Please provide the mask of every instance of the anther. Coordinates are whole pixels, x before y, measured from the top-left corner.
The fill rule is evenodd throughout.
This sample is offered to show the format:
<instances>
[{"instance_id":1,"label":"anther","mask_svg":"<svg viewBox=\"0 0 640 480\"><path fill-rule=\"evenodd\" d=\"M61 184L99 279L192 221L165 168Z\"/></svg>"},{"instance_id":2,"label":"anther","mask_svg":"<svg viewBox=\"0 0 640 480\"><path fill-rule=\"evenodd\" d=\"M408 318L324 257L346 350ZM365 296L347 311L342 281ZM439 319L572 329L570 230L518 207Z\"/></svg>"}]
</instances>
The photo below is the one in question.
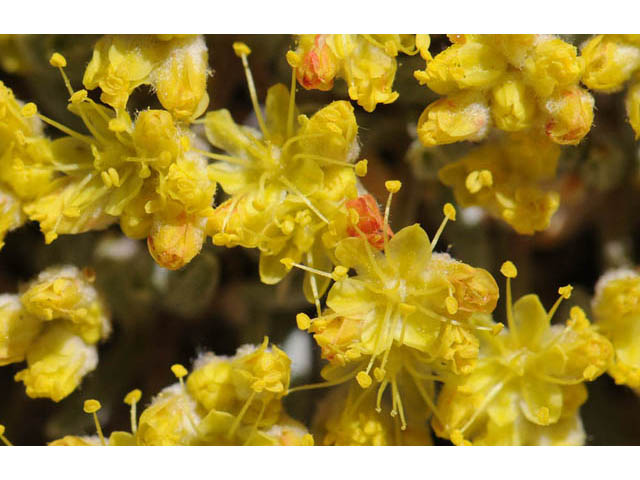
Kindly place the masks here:
<instances>
[{"instance_id":1,"label":"anther","mask_svg":"<svg viewBox=\"0 0 640 480\"><path fill-rule=\"evenodd\" d=\"M85 100L87 99L88 93L84 88L73 93L69 99L69 100L72 104L76 104L81 103Z\"/></svg>"},{"instance_id":2,"label":"anther","mask_svg":"<svg viewBox=\"0 0 640 480\"><path fill-rule=\"evenodd\" d=\"M100 402L94 399L89 399L84 402L83 408L84 412L93 415L94 421L98 435L103 446L106 446L106 443L99 420L97 414L97 413L101 408Z\"/></svg>"},{"instance_id":3,"label":"anther","mask_svg":"<svg viewBox=\"0 0 640 480\"><path fill-rule=\"evenodd\" d=\"M21 108L21 113L24 117L29 118L33 116L37 113L37 107L35 103L31 102L30 102L26 104Z\"/></svg>"},{"instance_id":4,"label":"anther","mask_svg":"<svg viewBox=\"0 0 640 480\"><path fill-rule=\"evenodd\" d=\"M67 66L67 62L65 57L59 53L55 51L50 58L49 62L51 66L58 68L63 68Z\"/></svg>"},{"instance_id":5,"label":"anther","mask_svg":"<svg viewBox=\"0 0 640 480\"><path fill-rule=\"evenodd\" d=\"M364 159L359 161L355 164L355 172L357 176L362 177L366 176L368 169L368 160Z\"/></svg>"},{"instance_id":6,"label":"anther","mask_svg":"<svg viewBox=\"0 0 640 480\"><path fill-rule=\"evenodd\" d=\"M518 273L516 268L514 264L510 261L507 261L502 264L500 271L505 277L510 278L516 278Z\"/></svg>"},{"instance_id":7,"label":"anther","mask_svg":"<svg viewBox=\"0 0 640 480\"><path fill-rule=\"evenodd\" d=\"M356 375L356 379L359 385L364 389L368 388L372 383L372 380L370 376L365 371L361 371Z\"/></svg>"},{"instance_id":8,"label":"anther","mask_svg":"<svg viewBox=\"0 0 640 480\"><path fill-rule=\"evenodd\" d=\"M11 442L6 438L4 434L5 432L5 426L1 424L0 425L0 440L7 446L13 446Z\"/></svg>"},{"instance_id":9,"label":"anther","mask_svg":"<svg viewBox=\"0 0 640 480\"><path fill-rule=\"evenodd\" d=\"M334 281L338 281L341 280L346 277L348 273L348 269L343 266L339 265L334 268L334 269L332 273L332 277Z\"/></svg>"},{"instance_id":10,"label":"anther","mask_svg":"<svg viewBox=\"0 0 640 480\"><path fill-rule=\"evenodd\" d=\"M296 321L297 325L300 330L308 330L311 325L311 320L309 316L307 314L303 313L298 313L296 316Z\"/></svg>"},{"instance_id":11,"label":"anther","mask_svg":"<svg viewBox=\"0 0 640 480\"><path fill-rule=\"evenodd\" d=\"M573 288L571 285L567 285L558 289L558 294L562 296L565 300L570 298Z\"/></svg>"},{"instance_id":12,"label":"anther","mask_svg":"<svg viewBox=\"0 0 640 480\"><path fill-rule=\"evenodd\" d=\"M232 47L236 56L240 57L244 56L247 56L251 54L251 50L248 45L243 42L233 42Z\"/></svg>"},{"instance_id":13,"label":"anther","mask_svg":"<svg viewBox=\"0 0 640 480\"><path fill-rule=\"evenodd\" d=\"M400 181L396 180L388 180L390 181L385 181L385 187L388 192L394 194L398 192L401 188L402 187L402 183Z\"/></svg>"}]
</instances>

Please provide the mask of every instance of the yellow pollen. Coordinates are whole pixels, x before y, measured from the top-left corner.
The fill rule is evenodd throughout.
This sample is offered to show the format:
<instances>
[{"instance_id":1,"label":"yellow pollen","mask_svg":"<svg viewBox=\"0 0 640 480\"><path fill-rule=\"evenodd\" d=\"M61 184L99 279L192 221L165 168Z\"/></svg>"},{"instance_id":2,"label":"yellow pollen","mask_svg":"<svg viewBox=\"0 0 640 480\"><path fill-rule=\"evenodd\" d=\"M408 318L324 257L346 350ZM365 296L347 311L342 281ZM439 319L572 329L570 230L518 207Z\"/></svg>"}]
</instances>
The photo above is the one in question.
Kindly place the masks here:
<instances>
[{"instance_id":1,"label":"yellow pollen","mask_svg":"<svg viewBox=\"0 0 640 480\"><path fill-rule=\"evenodd\" d=\"M74 104L77 104L82 102L87 98L88 94L86 90L82 89L77 91L70 97L69 101Z\"/></svg>"},{"instance_id":2,"label":"yellow pollen","mask_svg":"<svg viewBox=\"0 0 640 480\"><path fill-rule=\"evenodd\" d=\"M348 272L348 269L343 266L339 265L334 268L332 275L332 279L333 277L334 281L338 281L346 277Z\"/></svg>"},{"instance_id":3,"label":"yellow pollen","mask_svg":"<svg viewBox=\"0 0 640 480\"><path fill-rule=\"evenodd\" d=\"M450 203L446 203L443 208L443 212L444 214L449 220L454 221L456 220L456 210L454 206Z\"/></svg>"},{"instance_id":4,"label":"yellow pollen","mask_svg":"<svg viewBox=\"0 0 640 480\"><path fill-rule=\"evenodd\" d=\"M562 296L565 299L569 299L571 295L573 288L570 284L565 286L558 289L558 294Z\"/></svg>"},{"instance_id":5,"label":"yellow pollen","mask_svg":"<svg viewBox=\"0 0 640 480\"><path fill-rule=\"evenodd\" d=\"M89 399L84 402L84 404L83 408L85 413L91 414L96 412L100 410L101 406L100 402L94 399Z\"/></svg>"},{"instance_id":6,"label":"yellow pollen","mask_svg":"<svg viewBox=\"0 0 640 480\"><path fill-rule=\"evenodd\" d=\"M516 278L518 273L516 268L514 264L510 261L507 261L502 264L500 271L505 277L510 278Z\"/></svg>"},{"instance_id":7,"label":"yellow pollen","mask_svg":"<svg viewBox=\"0 0 640 480\"><path fill-rule=\"evenodd\" d=\"M187 370L183 365L179 364L175 364L171 366L171 370L175 376L179 379L181 379L189 374Z\"/></svg>"},{"instance_id":8,"label":"yellow pollen","mask_svg":"<svg viewBox=\"0 0 640 480\"><path fill-rule=\"evenodd\" d=\"M124 403L128 405L132 405L139 402L141 398L142 394L141 390L137 389L134 389L126 395L124 399Z\"/></svg>"},{"instance_id":9,"label":"yellow pollen","mask_svg":"<svg viewBox=\"0 0 640 480\"><path fill-rule=\"evenodd\" d=\"M361 371L356 375L356 379L359 385L364 389L368 388L372 383L372 379L365 371Z\"/></svg>"},{"instance_id":10,"label":"yellow pollen","mask_svg":"<svg viewBox=\"0 0 640 480\"><path fill-rule=\"evenodd\" d=\"M292 269L295 262L291 258L287 257L283 258L280 261L287 269L288 270Z\"/></svg>"},{"instance_id":11,"label":"yellow pollen","mask_svg":"<svg viewBox=\"0 0 640 480\"><path fill-rule=\"evenodd\" d=\"M357 176L362 177L366 176L368 169L368 160L364 159L359 161L355 164L355 172Z\"/></svg>"},{"instance_id":12,"label":"yellow pollen","mask_svg":"<svg viewBox=\"0 0 640 480\"><path fill-rule=\"evenodd\" d=\"M31 117L37 113L37 107L34 102L29 102L22 107L21 112L22 115L27 118Z\"/></svg>"},{"instance_id":13,"label":"yellow pollen","mask_svg":"<svg viewBox=\"0 0 640 480\"><path fill-rule=\"evenodd\" d=\"M492 331L493 335L498 335L504 328L504 324L500 322L500 323L495 324L492 328Z\"/></svg>"},{"instance_id":14,"label":"yellow pollen","mask_svg":"<svg viewBox=\"0 0 640 480\"><path fill-rule=\"evenodd\" d=\"M49 62L51 66L58 68L63 68L67 66L67 62L65 57L59 53L55 51L50 58Z\"/></svg>"},{"instance_id":15,"label":"yellow pollen","mask_svg":"<svg viewBox=\"0 0 640 480\"><path fill-rule=\"evenodd\" d=\"M589 365L584 369L583 374L584 379L588 381L592 381L598 376L599 370L595 365Z\"/></svg>"},{"instance_id":16,"label":"yellow pollen","mask_svg":"<svg viewBox=\"0 0 640 480\"><path fill-rule=\"evenodd\" d=\"M548 425L549 423L549 417L550 413L548 407L540 407L536 414L538 421L543 425Z\"/></svg>"},{"instance_id":17,"label":"yellow pollen","mask_svg":"<svg viewBox=\"0 0 640 480\"><path fill-rule=\"evenodd\" d=\"M458 309L458 304L457 300L453 297L450 296L445 299L445 304L447 311L450 315L454 315L457 313Z\"/></svg>"},{"instance_id":18,"label":"yellow pollen","mask_svg":"<svg viewBox=\"0 0 640 480\"><path fill-rule=\"evenodd\" d=\"M300 313L296 315L296 321L297 325L300 330L306 330L310 327L311 323L311 319L310 318L307 314L303 313Z\"/></svg>"},{"instance_id":19,"label":"yellow pollen","mask_svg":"<svg viewBox=\"0 0 640 480\"><path fill-rule=\"evenodd\" d=\"M385 187L388 192L394 194L398 192L401 188L402 184L400 181L396 180L388 180L390 181L385 181Z\"/></svg>"},{"instance_id":20,"label":"yellow pollen","mask_svg":"<svg viewBox=\"0 0 640 480\"><path fill-rule=\"evenodd\" d=\"M236 56L241 57L244 55L248 55L247 56L251 54L251 50L248 45L247 45L243 42L233 42L232 47Z\"/></svg>"}]
</instances>

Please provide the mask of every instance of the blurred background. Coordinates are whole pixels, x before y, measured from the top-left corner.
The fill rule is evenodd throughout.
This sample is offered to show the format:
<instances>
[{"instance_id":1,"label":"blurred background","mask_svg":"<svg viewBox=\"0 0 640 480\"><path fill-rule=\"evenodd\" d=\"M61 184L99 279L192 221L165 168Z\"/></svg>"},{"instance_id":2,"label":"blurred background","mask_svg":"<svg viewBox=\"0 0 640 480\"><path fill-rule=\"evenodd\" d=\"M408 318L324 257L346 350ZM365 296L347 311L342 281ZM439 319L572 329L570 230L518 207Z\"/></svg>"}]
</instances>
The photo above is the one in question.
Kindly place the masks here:
<instances>
[{"instance_id":1,"label":"blurred background","mask_svg":"<svg viewBox=\"0 0 640 480\"><path fill-rule=\"evenodd\" d=\"M84 399L97 398L103 405L100 416L104 430L129 430L129 409L123 402L124 394L137 387L143 391L143 405L175 379L169 368L174 362L189 365L202 350L231 356L241 344L261 342L265 334L291 356L293 363L292 385L317 381L322 363L311 336L296 329L295 316L299 311L314 312L302 295L302 275L295 271L277 286L261 285L258 276L257 252L240 248L227 249L209 244L185 269L173 272L158 267L148 253L145 242L126 239L117 226L104 231L61 237L47 247L35 223L10 233L0 254L0 293L16 293L18 286L49 266L64 263L95 268L97 287L111 308L114 331L108 341L100 346L98 367L71 396L57 404L45 399L31 400L13 379L21 364L0 367L0 422L6 425L8 438L16 445L39 445L68 434L94 434L93 419L81 411ZM570 306L577 303L588 312L596 280L608 269L639 264L640 252L640 153L625 115L623 93L595 96L597 107L592 131L578 147L564 147L555 188L561 195L561 206L547 231L531 236L519 236L509 226L476 208L462 209L457 222L448 225L438 246L462 261L489 270L503 288L498 268L508 258L519 267L513 295L537 292L547 309L556 300L558 287L571 282L575 289L570 302L565 302L553 319L564 322ZM401 94L397 101L368 113L355 105L363 158L369 159L369 172L362 183L379 202L385 200L384 179L400 179L404 186L393 202L391 224L394 231L417 221L432 235L442 220L442 204L453 200L452 191L438 182L437 171L442 165L455 160L475 146L469 143L426 149L415 140L415 125L422 110L437 96L414 81L413 70L425 68L421 57L400 56L394 89ZM44 114L77 129L83 128L66 109L67 93L57 70L48 66L51 53L59 50L68 60L67 74L78 88L98 35L1 35L0 40L0 78L22 100L35 102ZM238 122L255 122L240 60L234 54L230 44L241 39L253 49L250 61L260 100L269 86L279 82L289 85L291 74L284 54L294 43L290 35L206 35L212 74L209 80L210 109L227 108ZM588 385L590 398L581 410L589 445L640 445L640 398L605 375ZM348 99L344 82L338 79L332 92L298 91L296 100L302 112L311 114L334 99ZM302 391L285 398L290 414L310 426L317 402L327 391ZM129 103L134 111L160 105L147 89L136 90ZM445 35L434 35L431 50L434 55L449 44ZM589 36L562 36L577 46ZM501 299L494 317L504 321L504 304Z\"/></svg>"}]
</instances>

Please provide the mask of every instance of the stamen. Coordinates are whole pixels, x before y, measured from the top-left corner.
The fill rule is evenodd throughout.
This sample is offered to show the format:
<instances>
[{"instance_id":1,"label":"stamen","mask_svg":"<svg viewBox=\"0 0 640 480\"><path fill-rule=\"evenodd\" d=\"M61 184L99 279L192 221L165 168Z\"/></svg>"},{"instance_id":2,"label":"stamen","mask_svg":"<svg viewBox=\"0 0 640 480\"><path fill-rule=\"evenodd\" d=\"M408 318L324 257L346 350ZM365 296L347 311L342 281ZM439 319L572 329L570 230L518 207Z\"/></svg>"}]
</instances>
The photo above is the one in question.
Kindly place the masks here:
<instances>
[{"instance_id":1,"label":"stamen","mask_svg":"<svg viewBox=\"0 0 640 480\"><path fill-rule=\"evenodd\" d=\"M137 431L137 413L136 415L137 404L141 398L142 393L139 389L135 389L127 394L124 400L125 404L130 405L130 411L131 429L133 434L135 435Z\"/></svg>"},{"instance_id":2,"label":"stamen","mask_svg":"<svg viewBox=\"0 0 640 480\"><path fill-rule=\"evenodd\" d=\"M508 324L510 332L515 332L515 322L513 314L512 300L511 285L511 278L516 278L518 273L516 267L511 261L507 261L502 264L500 271L506 278L506 288L507 292L506 305L506 309Z\"/></svg>"},{"instance_id":3,"label":"stamen","mask_svg":"<svg viewBox=\"0 0 640 480\"><path fill-rule=\"evenodd\" d=\"M394 376L394 378L391 383L392 389L392 394L395 398L395 402L397 406L397 410L399 414L401 423L401 430L406 430L407 425L404 410L402 400L398 388L397 383Z\"/></svg>"},{"instance_id":4,"label":"stamen","mask_svg":"<svg viewBox=\"0 0 640 480\"><path fill-rule=\"evenodd\" d=\"M381 402L383 394L386 388L389 383L387 379L383 380L379 388L377 393L376 406L376 412L381 413L382 409L381 408Z\"/></svg>"},{"instance_id":5,"label":"stamen","mask_svg":"<svg viewBox=\"0 0 640 480\"><path fill-rule=\"evenodd\" d=\"M318 269L301 264L294 262L292 258L285 257L279 261L289 269L296 267L302 270L307 271L311 273L323 276L327 278L333 279L334 278L332 274L323 271Z\"/></svg>"},{"instance_id":6,"label":"stamen","mask_svg":"<svg viewBox=\"0 0 640 480\"><path fill-rule=\"evenodd\" d=\"M37 115L42 121L65 133L70 136L86 143L90 145L94 144L91 138L85 135L79 133L52 119L49 118L38 112Z\"/></svg>"},{"instance_id":7,"label":"stamen","mask_svg":"<svg viewBox=\"0 0 640 480\"><path fill-rule=\"evenodd\" d=\"M329 387L341 384L354 378L355 374L355 371L353 371L348 374L335 380L304 385L291 388L287 391L287 395L299 391L309 390L313 389Z\"/></svg>"},{"instance_id":8,"label":"stamen","mask_svg":"<svg viewBox=\"0 0 640 480\"><path fill-rule=\"evenodd\" d=\"M290 93L287 118L287 138L290 138L293 133L293 119L295 108L295 97L297 84L296 79L296 69L295 66L292 70Z\"/></svg>"},{"instance_id":9,"label":"stamen","mask_svg":"<svg viewBox=\"0 0 640 480\"><path fill-rule=\"evenodd\" d=\"M232 438L242 419L251 404L257 393L256 391L252 391L252 392L234 421L227 435L228 438Z\"/></svg>"},{"instance_id":10,"label":"stamen","mask_svg":"<svg viewBox=\"0 0 640 480\"><path fill-rule=\"evenodd\" d=\"M252 165L250 161L239 157L235 157L227 155L222 154L218 154L210 152L196 148L192 148L192 151L212 159L222 161L247 167L251 167Z\"/></svg>"},{"instance_id":11,"label":"stamen","mask_svg":"<svg viewBox=\"0 0 640 480\"><path fill-rule=\"evenodd\" d=\"M389 193L386 204L383 222L383 234L384 250L386 255L388 244L388 230L390 210L393 194L398 192L402 185L400 181L395 180L385 181L385 187Z\"/></svg>"},{"instance_id":12,"label":"stamen","mask_svg":"<svg viewBox=\"0 0 640 480\"><path fill-rule=\"evenodd\" d=\"M6 438L4 434L5 432L5 426L1 424L0 425L0 440L7 446L13 446L13 444Z\"/></svg>"},{"instance_id":13,"label":"stamen","mask_svg":"<svg viewBox=\"0 0 640 480\"><path fill-rule=\"evenodd\" d=\"M318 318L322 314L322 310L319 298L319 293L316 279L314 273L310 272L310 283L315 306ZM307 252L307 261L309 264L313 264L313 258L311 252Z\"/></svg>"},{"instance_id":14,"label":"stamen","mask_svg":"<svg viewBox=\"0 0 640 480\"><path fill-rule=\"evenodd\" d=\"M300 197L303 201L324 223L329 224L329 222L326 218L311 202L305 195L301 192L287 179L283 176L281 176L280 179L293 193Z\"/></svg>"},{"instance_id":15,"label":"stamen","mask_svg":"<svg viewBox=\"0 0 640 480\"><path fill-rule=\"evenodd\" d=\"M443 208L444 218L431 243L431 251L433 252L438 241L446 225L449 220L454 221L456 220L456 211L451 203L446 203Z\"/></svg>"},{"instance_id":16,"label":"stamen","mask_svg":"<svg viewBox=\"0 0 640 480\"><path fill-rule=\"evenodd\" d=\"M174 375L178 378L181 385L184 391L185 386L184 383L183 378L188 375L188 371L187 370L183 365L179 364L175 364L171 366L171 370Z\"/></svg>"},{"instance_id":17,"label":"stamen","mask_svg":"<svg viewBox=\"0 0 640 480\"><path fill-rule=\"evenodd\" d=\"M266 408L266 402L264 401L263 400L261 409L257 418L252 427L252 429L245 442L244 441L244 446L248 445L251 439L257 430L259 423L261 420L264 414L264 412Z\"/></svg>"},{"instance_id":18,"label":"stamen","mask_svg":"<svg viewBox=\"0 0 640 480\"><path fill-rule=\"evenodd\" d=\"M97 412L101 409L101 405L99 401L93 399L89 399L84 402L84 406L83 408L85 413L92 414L94 419L95 424L98 435L103 446L106 446L106 443L99 420L96 412Z\"/></svg>"},{"instance_id":19,"label":"stamen","mask_svg":"<svg viewBox=\"0 0 640 480\"><path fill-rule=\"evenodd\" d=\"M246 78L251 99L258 123L266 141L269 139L269 134L259 106L254 82L248 62L248 56L251 52L250 48L245 44L241 42L234 42L233 47L235 54L241 58Z\"/></svg>"},{"instance_id":20,"label":"stamen","mask_svg":"<svg viewBox=\"0 0 640 480\"><path fill-rule=\"evenodd\" d=\"M549 311L547 315L548 319L551 320L557 310L563 299L569 299L571 295L573 288L570 284L565 286L558 289L558 293L560 296Z\"/></svg>"}]
</instances>

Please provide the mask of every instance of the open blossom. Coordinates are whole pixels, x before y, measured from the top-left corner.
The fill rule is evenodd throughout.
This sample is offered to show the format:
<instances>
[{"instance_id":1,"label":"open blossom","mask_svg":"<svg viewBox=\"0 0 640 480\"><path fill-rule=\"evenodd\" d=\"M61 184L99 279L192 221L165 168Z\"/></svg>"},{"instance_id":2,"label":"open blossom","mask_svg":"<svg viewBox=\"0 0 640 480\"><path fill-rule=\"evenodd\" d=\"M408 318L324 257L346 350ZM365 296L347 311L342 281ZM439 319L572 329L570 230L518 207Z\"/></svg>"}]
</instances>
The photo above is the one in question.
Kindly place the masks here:
<instances>
[{"instance_id":1,"label":"open blossom","mask_svg":"<svg viewBox=\"0 0 640 480\"><path fill-rule=\"evenodd\" d=\"M43 120L62 130L67 136L54 140L51 144L52 159L46 167L53 179L37 197L24 203L24 210L29 219L38 221L48 244L62 234L73 234L102 229L118 221L125 234L133 238L147 238L150 252L159 264L170 269L180 268L190 261L200 250L205 239L205 227L212 208L215 183L209 178L206 159L191 148L192 133L180 124L165 110L143 110L133 121L126 112L118 113L91 100L84 89L71 94L69 109L83 120L91 135L77 133L41 115ZM51 64L60 65L65 60L54 55Z\"/></svg>"},{"instance_id":2,"label":"open blossom","mask_svg":"<svg viewBox=\"0 0 640 480\"><path fill-rule=\"evenodd\" d=\"M298 82L304 89L332 90L335 77L342 78L346 81L349 97L369 112L373 111L378 103L393 103L398 97L398 93L391 90L397 68L396 56L401 52L412 56L418 52L415 35L355 35L304 34L298 36L296 49L287 53L287 59L290 65L295 68Z\"/></svg>"},{"instance_id":3,"label":"open blossom","mask_svg":"<svg viewBox=\"0 0 640 480\"><path fill-rule=\"evenodd\" d=\"M207 137L212 145L224 151L225 155L209 154L216 161L208 169L230 198L219 205L209 220L208 231L215 243L229 247L239 245L260 250L260 277L263 282L273 284L279 282L289 270L280 261L286 257L314 268L326 269L331 267L330 251L338 240L346 235L346 211L345 202L357 196L356 173L366 173L366 161L356 162L359 150L357 138L358 128L351 103L343 101L333 102L310 117L296 114L293 95L284 85L278 84L268 89L264 120L258 104L254 105L261 131L236 124L226 109L209 112L204 120ZM310 300L323 293L326 283L311 286L317 281L308 275L305 281L305 293ZM234 47L246 63L248 47L243 44ZM246 72L251 79L248 66Z\"/></svg>"},{"instance_id":4,"label":"open blossom","mask_svg":"<svg viewBox=\"0 0 640 480\"><path fill-rule=\"evenodd\" d=\"M570 318L565 325L551 325L551 320L562 299L571 296L571 286L559 288L560 298L547 313L536 294L525 295L511 305L510 279L518 274L512 263L506 262L501 270L507 277L507 315L509 328L496 335L482 335L480 353L475 370L466 376L459 377L445 383L438 399L438 417L434 417L432 423L436 434L450 439L457 444L502 445L580 445L585 442L585 436L578 410L588 396L583 382L592 381L607 370L613 353L611 343L603 336L597 333L579 307L572 307ZM488 326L493 323L487 318Z\"/></svg>"}]
</instances>

